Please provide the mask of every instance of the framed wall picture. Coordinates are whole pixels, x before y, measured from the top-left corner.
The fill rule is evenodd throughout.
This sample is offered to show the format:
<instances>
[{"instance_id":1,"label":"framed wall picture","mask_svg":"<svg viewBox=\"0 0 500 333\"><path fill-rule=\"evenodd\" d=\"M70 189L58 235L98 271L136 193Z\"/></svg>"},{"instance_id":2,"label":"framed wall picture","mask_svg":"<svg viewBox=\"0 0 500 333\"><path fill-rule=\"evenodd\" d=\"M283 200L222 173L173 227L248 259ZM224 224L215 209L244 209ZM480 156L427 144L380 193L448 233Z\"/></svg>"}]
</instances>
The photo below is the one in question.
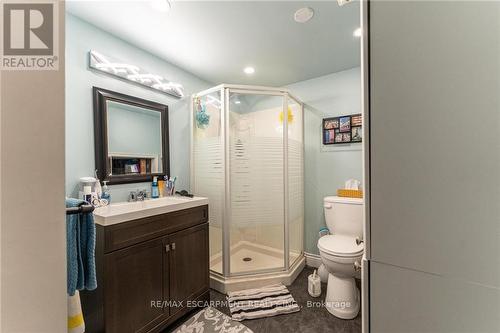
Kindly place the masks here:
<instances>
[{"instance_id":1,"label":"framed wall picture","mask_svg":"<svg viewBox=\"0 0 500 333\"><path fill-rule=\"evenodd\" d=\"M323 141L324 142L328 142L326 143L331 144L335 142L334 140L335 138L335 130L333 129L330 129L323 131L323 136L324 134Z\"/></svg>"},{"instance_id":2,"label":"framed wall picture","mask_svg":"<svg viewBox=\"0 0 500 333\"><path fill-rule=\"evenodd\" d=\"M351 141L354 142L361 142L362 140L362 128L361 126L351 127Z\"/></svg>"},{"instance_id":3,"label":"framed wall picture","mask_svg":"<svg viewBox=\"0 0 500 333\"><path fill-rule=\"evenodd\" d=\"M326 145L336 144L357 143L362 142L362 114L354 114L352 115L348 115L336 117L324 118L323 121L322 130L323 144Z\"/></svg>"},{"instance_id":4,"label":"framed wall picture","mask_svg":"<svg viewBox=\"0 0 500 333\"><path fill-rule=\"evenodd\" d=\"M351 124L351 117L349 116L339 117L339 124L340 122L339 131L342 132L350 132Z\"/></svg>"},{"instance_id":5,"label":"framed wall picture","mask_svg":"<svg viewBox=\"0 0 500 333\"><path fill-rule=\"evenodd\" d=\"M352 115L351 118L351 126L361 126L362 124L362 118L361 114L357 115Z\"/></svg>"}]
</instances>

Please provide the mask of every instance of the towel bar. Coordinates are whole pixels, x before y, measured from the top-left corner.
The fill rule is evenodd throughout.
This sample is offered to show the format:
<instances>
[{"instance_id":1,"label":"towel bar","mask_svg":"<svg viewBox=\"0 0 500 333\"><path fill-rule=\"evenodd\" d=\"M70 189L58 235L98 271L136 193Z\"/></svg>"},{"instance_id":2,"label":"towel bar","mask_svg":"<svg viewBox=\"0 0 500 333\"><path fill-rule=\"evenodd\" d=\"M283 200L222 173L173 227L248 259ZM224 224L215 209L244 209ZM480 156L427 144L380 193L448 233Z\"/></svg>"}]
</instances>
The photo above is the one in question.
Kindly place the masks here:
<instances>
[{"instance_id":1,"label":"towel bar","mask_svg":"<svg viewBox=\"0 0 500 333\"><path fill-rule=\"evenodd\" d=\"M77 207L70 207L66 208L66 215L76 214L83 213L89 213L93 211L95 207L89 204L84 204Z\"/></svg>"}]
</instances>

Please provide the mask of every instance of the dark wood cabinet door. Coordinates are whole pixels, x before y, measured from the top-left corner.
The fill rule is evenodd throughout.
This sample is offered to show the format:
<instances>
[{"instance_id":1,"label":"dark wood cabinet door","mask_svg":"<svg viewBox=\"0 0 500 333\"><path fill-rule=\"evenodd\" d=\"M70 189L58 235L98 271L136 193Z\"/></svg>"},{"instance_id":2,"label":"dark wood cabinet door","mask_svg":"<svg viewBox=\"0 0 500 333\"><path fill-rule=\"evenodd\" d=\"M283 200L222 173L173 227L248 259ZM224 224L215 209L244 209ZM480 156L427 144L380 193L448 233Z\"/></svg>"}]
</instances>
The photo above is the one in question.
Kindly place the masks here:
<instances>
[{"instance_id":1,"label":"dark wood cabinet door","mask_svg":"<svg viewBox=\"0 0 500 333\"><path fill-rule=\"evenodd\" d=\"M163 259L165 251L163 239L155 239L105 255L105 299L106 333L127 333L146 332L168 314L163 307L151 302L163 301L164 277L164 263Z\"/></svg>"},{"instance_id":2,"label":"dark wood cabinet door","mask_svg":"<svg viewBox=\"0 0 500 333\"><path fill-rule=\"evenodd\" d=\"M205 224L187 229L171 235L169 239L171 249L170 254L170 299L176 303L184 301L183 305L186 306L186 301L195 299L209 288L209 255L208 232L208 224ZM172 314L181 309L172 307L170 310Z\"/></svg>"}]
</instances>

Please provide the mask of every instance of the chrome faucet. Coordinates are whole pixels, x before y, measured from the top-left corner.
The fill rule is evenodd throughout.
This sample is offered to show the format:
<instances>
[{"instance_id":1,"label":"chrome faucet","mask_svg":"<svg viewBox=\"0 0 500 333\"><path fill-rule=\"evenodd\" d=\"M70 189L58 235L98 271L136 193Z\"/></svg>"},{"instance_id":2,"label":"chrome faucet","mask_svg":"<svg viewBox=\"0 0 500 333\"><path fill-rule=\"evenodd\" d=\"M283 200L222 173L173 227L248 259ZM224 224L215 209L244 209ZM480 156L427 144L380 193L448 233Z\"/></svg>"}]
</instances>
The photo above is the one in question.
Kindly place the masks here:
<instances>
[{"instance_id":1,"label":"chrome faucet","mask_svg":"<svg viewBox=\"0 0 500 333\"><path fill-rule=\"evenodd\" d=\"M133 202L137 201L137 192L135 191L131 191L129 194L128 198L128 202Z\"/></svg>"},{"instance_id":2,"label":"chrome faucet","mask_svg":"<svg viewBox=\"0 0 500 333\"><path fill-rule=\"evenodd\" d=\"M130 191L128 198L128 202L132 202L143 201L149 198L149 195L147 190L146 189L142 190Z\"/></svg>"},{"instance_id":3,"label":"chrome faucet","mask_svg":"<svg viewBox=\"0 0 500 333\"><path fill-rule=\"evenodd\" d=\"M147 196L146 191L144 190L140 190L142 191L138 191L137 196L137 201L144 201Z\"/></svg>"}]
</instances>

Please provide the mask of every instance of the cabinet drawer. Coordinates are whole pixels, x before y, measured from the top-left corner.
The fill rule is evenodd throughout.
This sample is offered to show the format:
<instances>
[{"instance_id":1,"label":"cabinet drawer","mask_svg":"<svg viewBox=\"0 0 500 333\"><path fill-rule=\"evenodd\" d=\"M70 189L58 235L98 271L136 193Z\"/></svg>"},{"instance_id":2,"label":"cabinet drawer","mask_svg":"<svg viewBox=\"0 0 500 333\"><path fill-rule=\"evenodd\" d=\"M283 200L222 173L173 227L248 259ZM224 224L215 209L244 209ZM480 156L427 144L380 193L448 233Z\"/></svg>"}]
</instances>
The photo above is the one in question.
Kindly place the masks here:
<instances>
[{"instance_id":1,"label":"cabinet drawer","mask_svg":"<svg viewBox=\"0 0 500 333\"><path fill-rule=\"evenodd\" d=\"M207 222L208 218L208 205L206 205L144 218L109 226L104 228L105 240L104 252L107 253L129 246L151 239L165 235L200 224Z\"/></svg>"}]
</instances>

